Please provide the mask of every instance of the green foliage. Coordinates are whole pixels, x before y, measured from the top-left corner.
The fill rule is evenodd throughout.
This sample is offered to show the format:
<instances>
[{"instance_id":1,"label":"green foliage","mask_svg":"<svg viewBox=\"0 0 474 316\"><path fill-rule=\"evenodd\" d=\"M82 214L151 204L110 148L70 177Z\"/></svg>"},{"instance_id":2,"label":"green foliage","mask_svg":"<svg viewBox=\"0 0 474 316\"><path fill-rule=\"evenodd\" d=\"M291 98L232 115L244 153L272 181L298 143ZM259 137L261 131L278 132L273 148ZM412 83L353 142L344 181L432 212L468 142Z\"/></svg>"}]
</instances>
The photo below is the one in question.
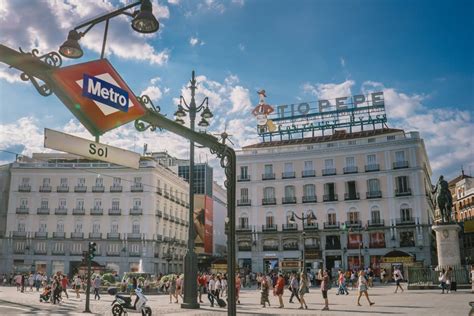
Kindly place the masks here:
<instances>
[{"instance_id":1,"label":"green foliage","mask_svg":"<svg viewBox=\"0 0 474 316\"><path fill-rule=\"evenodd\" d=\"M102 280L106 281L110 284L114 284L115 282L116 281L114 276L110 273L106 273L102 275Z\"/></svg>"}]
</instances>

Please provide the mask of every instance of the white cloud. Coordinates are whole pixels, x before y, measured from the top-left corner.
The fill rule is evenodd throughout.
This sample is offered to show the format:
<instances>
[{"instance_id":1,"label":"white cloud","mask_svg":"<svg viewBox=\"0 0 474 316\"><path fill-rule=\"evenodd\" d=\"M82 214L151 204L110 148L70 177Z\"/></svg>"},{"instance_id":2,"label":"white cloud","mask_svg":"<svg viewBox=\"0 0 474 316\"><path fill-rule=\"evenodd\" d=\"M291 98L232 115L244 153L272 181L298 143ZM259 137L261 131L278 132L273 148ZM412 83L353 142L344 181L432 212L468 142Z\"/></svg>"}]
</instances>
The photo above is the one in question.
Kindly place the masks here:
<instances>
[{"instance_id":1,"label":"white cloud","mask_svg":"<svg viewBox=\"0 0 474 316\"><path fill-rule=\"evenodd\" d=\"M232 3L242 6L244 6L245 2L245 0L232 0Z\"/></svg>"},{"instance_id":2,"label":"white cloud","mask_svg":"<svg viewBox=\"0 0 474 316\"><path fill-rule=\"evenodd\" d=\"M346 62L344 58L342 57L340 57L340 63L342 67L345 67L346 66Z\"/></svg>"},{"instance_id":3,"label":"white cloud","mask_svg":"<svg viewBox=\"0 0 474 316\"><path fill-rule=\"evenodd\" d=\"M244 44L240 43L239 43L238 47L242 52L245 51L246 48Z\"/></svg>"},{"instance_id":4,"label":"white cloud","mask_svg":"<svg viewBox=\"0 0 474 316\"><path fill-rule=\"evenodd\" d=\"M251 106L249 90L240 86L235 86L231 91L230 95L230 99L232 104L232 109L229 113L243 112L248 114L249 111Z\"/></svg>"},{"instance_id":5,"label":"white cloud","mask_svg":"<svg viewBox=\"0 0 474 316\"><path fill-rule=\"evenodd\" d=\"M181 1L182 0L168 0L168 3L172 5L179 5Z\"/></svg>"},{"instance_id":6,"label":"white cloud","mask_svg":"<svg viewBox=\"0 0 474 316\"><path fill-rule=\"evenodd\" d=\"M164 94L168 93L170 89L165 87L160 87L161 78L159 77L155 77L151 79L150 80L150 85L141 92L140 95L141 96L145 95L149 96L152 101L155 105L156 107L158 101L162 98Z\"/></svg>"},{"instance_id":7,"label":"white cloud","mask_svg":"<svg viewBox=\"0 0 474 316\"><path fill-rule=\"evenodd\" d=\"M327 83L329 84L317 83L318 84L305 83L303 86L303 91L311 94L315 96L319 99L323 99L328 100L334 99L338 97L351 96L351 88L356 83L352 80L347 80L339 84Z\"/></svg>"},{"instance_id":8,"label":"white cloud","mask_svg":"<svg viewBox=\"0 0 474 316\"><path fill-rule=\"evenodd\" d=\"M2 79L10 83L28 83L25 81L21 80L20 75L20 74L17 69L12 69L8 68L2 64L0 67L0 79Z\"/></svg>"},{"instance_id":9,"label":"white cloud","mask_svg":"<svg viewBox=\"0 0 474 316\"><path fill-rule=\"evenodd\" d=\"M193 46L199 45L201 46L205 44L205 42L203 42L203 41L196 37L191 37L189 41L190 45Z\"/></svg>"}]
</instances>

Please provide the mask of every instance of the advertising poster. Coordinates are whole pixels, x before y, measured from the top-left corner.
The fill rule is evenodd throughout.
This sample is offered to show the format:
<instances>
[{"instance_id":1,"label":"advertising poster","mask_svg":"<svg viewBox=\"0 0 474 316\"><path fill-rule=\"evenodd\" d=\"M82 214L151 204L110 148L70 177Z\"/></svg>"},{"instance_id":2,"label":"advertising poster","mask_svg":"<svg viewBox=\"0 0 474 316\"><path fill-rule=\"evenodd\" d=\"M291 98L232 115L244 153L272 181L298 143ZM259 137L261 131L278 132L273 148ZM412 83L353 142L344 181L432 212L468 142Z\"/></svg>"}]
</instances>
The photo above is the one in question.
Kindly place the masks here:
<instances>
[{"instance_id":1,"label":"advertising poster","mask_svg":"<svg viewBox=\"0 0 474 316\"><path fill-rule=\"evenodd\" d=\"M194 195L194 204L195 208L194 213L194 222L196 233L195 245L196 253L201 254L212 254L213 248L213 204L212 199L206 195Z\"/></svg>"}]
</instances>

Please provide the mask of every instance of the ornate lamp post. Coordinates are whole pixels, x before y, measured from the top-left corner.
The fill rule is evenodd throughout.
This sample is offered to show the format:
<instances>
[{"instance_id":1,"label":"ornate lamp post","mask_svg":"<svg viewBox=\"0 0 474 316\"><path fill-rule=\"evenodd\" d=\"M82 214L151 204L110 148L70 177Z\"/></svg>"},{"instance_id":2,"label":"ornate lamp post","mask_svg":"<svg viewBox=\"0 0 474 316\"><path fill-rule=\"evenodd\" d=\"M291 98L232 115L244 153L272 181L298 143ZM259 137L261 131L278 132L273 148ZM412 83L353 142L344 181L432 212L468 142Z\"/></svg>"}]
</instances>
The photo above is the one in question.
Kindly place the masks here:
<instances>
[{"instance_id":1,"label":"ornate lamp post","mask_svg":"<svg viewBox=\"0 0 474 316\"><path fill-rule=\"evenodd\" d=\"M303 246L302 255L302 271L306 270L305 269L305 238L306 234L304 230L305 228L305 218L307 222L311 221L315 221L317 219L314 213L314 212L311 211L311 213L306 215L306 217L303 212L301 216L301 217L295 214L295 212L292 212L292 214L289 220L289 223L293 224L297 221L295 220L298 219L302 221L302 229L303 231L301 235L302 239L302 248Z\"/></svg>"},{"instance_id":2,"label":"ornate lamp post","mask_svg":"<svg viewBox=\"0 0 474 316\"><path fill-rule=\"evenodd\" d=\"M188 242L187 251L185 258L184 298L181 307L192 309L200 308L197 299L197 257L194 251L195 245L195 236L196 236L194 224L194 149L195 145L193 140L190 140L190 154L189 177L189 211L188 220L189 224L188 233ZM208 107L208 97L205 97L199 106L196 105L195 96L195 92L197 88L195 76L195 72L193 69L192 74L192 78L190 81L191 99L189 105L186 101L183 96L180 96L180 103L178 109L175 113L177 123L184 124L183 118L189 113L190 125L190 130L195 131L195 121L197 113L201 112L201 121L197 124L202 127L209 126L208 120L214 116Z\"/></svg>"}]
</instances>

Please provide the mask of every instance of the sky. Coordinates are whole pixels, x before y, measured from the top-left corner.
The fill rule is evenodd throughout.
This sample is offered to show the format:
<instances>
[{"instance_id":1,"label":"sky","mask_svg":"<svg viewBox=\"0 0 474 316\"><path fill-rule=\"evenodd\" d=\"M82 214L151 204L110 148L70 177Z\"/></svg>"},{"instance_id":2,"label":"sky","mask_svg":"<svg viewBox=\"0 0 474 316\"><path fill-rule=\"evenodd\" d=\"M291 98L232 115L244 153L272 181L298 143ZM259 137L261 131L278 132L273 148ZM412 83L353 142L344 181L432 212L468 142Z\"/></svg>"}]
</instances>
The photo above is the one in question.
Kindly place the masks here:
<instances>
[{"instance_id":1,"label":"sky","mask_svg":"<svg viewBox=\"0 0 474 316\"><path fill-rule=\"evenodd\" d=\"M124 15L111 19L105 55L136 95L147 94L165 115L172 119L180 94L190 101L189 84L192 70L196 71L198 83L197 103L209 96L209 107L215 115L207 132L217 134L227 130L236 149L259 141L256 130L256 122L250 112L258 102L257 90L266 89L268 104L277 105L352 95L383 90L389 127L419 132L424 140L435 179L442 174L449 179L459 175L462 167L467 175L474 173L473 119L474 97L474 45L472 39L474 28L474 2L467 0L448 1L340 0L253 0L153 0L153 10L160 23L159 32L150 35L138 34L130 27L130 18ZM48 152L43 146L43 128L49 128L92 139L90 135L56 96L43 97L37 93L32 84L21 80L19 71L0 63L0 164L11 162L15 153L30 155L35 152ZM0 0L0 44L30 52L35 47L41 54L57 50L66 38L69 30L90 18L133 2L125 0ZM188 158L189 145L181 138L168 132L137 132L131 123L106 133L101 138L101 142L142 153L145 142L149 151L166 151L181 158ZM64 66L100 59L104 24L97 24L80 42L85 54L79 60L63 59ZM214 168L218 182L224 182L218 162L207 149L197 150L196 161L209 162Z\"/></svg>"}]
</instances>

